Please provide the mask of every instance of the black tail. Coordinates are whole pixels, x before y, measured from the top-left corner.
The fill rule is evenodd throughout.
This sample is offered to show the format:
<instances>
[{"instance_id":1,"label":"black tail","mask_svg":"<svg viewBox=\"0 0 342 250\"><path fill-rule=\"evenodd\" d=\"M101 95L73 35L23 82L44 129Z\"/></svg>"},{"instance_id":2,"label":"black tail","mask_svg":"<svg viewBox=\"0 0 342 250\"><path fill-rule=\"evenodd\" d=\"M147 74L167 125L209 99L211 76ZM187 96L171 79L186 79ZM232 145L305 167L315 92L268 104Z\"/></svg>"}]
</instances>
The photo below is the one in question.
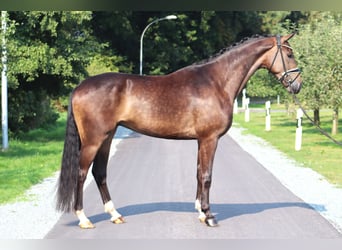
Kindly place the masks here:
<instances>
[{"instance_id":1,"label":"black tail","mask_svg":"<svg viewBox=\"0 0 342 250\"><path fill-rule=\"evenodd\" d=\"M56 210L63 212L69 212L74 209L74 205L77 195L77 184L79 172L80 145L80 140L78 131L75 123L73 111L71 101L71 97L70 99L68 113L66 132L62 162L61 170L58 183Z\"/></svg>"}]
</instances>

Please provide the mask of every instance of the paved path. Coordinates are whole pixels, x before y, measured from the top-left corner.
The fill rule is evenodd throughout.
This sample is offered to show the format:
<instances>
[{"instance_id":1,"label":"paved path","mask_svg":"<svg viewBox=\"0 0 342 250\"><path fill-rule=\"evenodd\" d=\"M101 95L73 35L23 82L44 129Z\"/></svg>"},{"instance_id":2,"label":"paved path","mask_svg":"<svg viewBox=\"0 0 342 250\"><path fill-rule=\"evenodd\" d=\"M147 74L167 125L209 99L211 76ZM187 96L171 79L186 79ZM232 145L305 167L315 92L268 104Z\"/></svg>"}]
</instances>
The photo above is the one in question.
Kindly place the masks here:
<instances>
[{"instance_id":1,"label":"paved path","mask_svg":"<svg viewBox=\"0 0 342 250\"><path fill-rule=\"evenodd\" d=\"M115 225L109 222L109 216L103 212L100 196L95 184L91 182L85 192L85 212L96 226L94 230L82 230L78 228L76 217L72 214L64 214L52 230L47 234L45 238L108 238L131 239L184 239L201 238L205 239L224 238L251 238L255 239L270 238L300 239L311 238L333 238L342 237L325 219L287 189L271 174L227 135L220 139L215 159L211 192L211 209L218 219L220 226L216 228L210 228L199 222L194 207L194 203L196 187L196 171L197 145L196 141L180 141L157 139L133 133L130 138L125 139L118 145L116 154L110 159L108 175L110 189L113 200L120 213L124 216L127 223L120 225Z\"/></svg>"}]
</instances>

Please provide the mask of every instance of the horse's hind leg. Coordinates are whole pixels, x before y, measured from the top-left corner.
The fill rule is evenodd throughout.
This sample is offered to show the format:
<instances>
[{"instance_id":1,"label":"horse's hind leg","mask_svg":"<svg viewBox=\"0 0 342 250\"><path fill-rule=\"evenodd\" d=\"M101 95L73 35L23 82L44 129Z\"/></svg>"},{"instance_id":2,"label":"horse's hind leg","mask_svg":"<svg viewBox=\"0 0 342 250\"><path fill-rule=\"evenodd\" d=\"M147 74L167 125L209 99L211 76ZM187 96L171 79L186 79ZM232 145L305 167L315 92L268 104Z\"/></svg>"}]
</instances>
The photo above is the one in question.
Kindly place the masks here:
<instances>
[{"instance_id":1,"label":"horse's hind leg","mask_svg":"<svg viewBox=\"0 0 342 250\"><path fill-rule=\"evenodd\" d=\"M86 179L90 165L93 160L98 149L98 147L93 145L91 146L86 146L82 145L81 147L80 154L80 165L78 181L77 188L77 193L75 207L76 214L80 222L79 221L79 226L82 228L86 229L93 228L95 227L86 216L83 209L83 191L84 183Z\"/></svg>"},{"instance_id":2,"label":"horse's hind leg","mask_svg":"<svg viewBox=\"0 0 342 250\"><path fill-rule=\"evenodd\" d=\"M116 224L120 224L124 222L123 217L119 214L115 208L110 196L108 188L106 179L107 175L107 170L108 158L111 144L115 130L109 134L107 139L105 140L97 153L96 158L95 156L92 172L98 187L102 199L104 204L104 208L105 212L111 214L111 221Z\"/></svg>"}]
</instances>

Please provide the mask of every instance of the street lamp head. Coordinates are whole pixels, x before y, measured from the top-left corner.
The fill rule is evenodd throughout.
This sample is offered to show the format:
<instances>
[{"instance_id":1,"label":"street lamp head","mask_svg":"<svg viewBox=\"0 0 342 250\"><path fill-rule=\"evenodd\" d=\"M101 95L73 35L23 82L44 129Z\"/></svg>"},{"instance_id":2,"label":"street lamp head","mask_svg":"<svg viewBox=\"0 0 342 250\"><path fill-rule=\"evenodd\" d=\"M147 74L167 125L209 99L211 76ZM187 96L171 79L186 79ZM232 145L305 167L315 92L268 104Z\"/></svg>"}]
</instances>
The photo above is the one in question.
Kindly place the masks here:
<instances>
[{"instance_id":1,"label":"street lamp head","mask_svg":"<svg viewBox=\"0 0 342 250\"><path fill-rule=\"evenodd\" d=\"M142 66L143 50L143 37L147 29L153 24L163 20L168 20L177 19L177 16L175 15L168 15L168 16L161 18L156 19L148 24L143 31L140 38L140 75L142 75Z\"/></svg>"},{"instance_id":2,"label":"street lamp head","mask_svg":"<svg viewBox=\"0 0 342 250\"><path fill-rule=\"evenodd\" d=\"M177 19L177 16L175 15L169 15L164 18L168 20L174 19Z\"/></svg>"}]
</instances>

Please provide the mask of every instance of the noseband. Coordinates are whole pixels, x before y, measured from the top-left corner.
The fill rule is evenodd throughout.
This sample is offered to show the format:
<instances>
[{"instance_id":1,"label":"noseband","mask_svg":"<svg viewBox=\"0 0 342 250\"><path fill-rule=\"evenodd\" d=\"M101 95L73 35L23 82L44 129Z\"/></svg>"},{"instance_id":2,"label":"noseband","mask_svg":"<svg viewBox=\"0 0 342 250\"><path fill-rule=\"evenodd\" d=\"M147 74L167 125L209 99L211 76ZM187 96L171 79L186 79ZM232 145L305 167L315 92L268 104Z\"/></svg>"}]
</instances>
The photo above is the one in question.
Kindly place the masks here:
<instances>
[{"instance_id":1,"label":"noseband","mask_svg":"<svg viewBox=\"0 0 342 250\"><path fill-rule=\"evenodd\" d=\"M277 79L281 82L285 81L284 82L288 85L284 87L288 87L291 86L293 82L297 79L301 72L302 71L298 68L295 68L287 70L286 67L284 58L281 47L283 46L288 48L292 50L292 49L290 46L284 45L281 44L281 36L279 35L276 36L277 44L277 51L273 60L270 68L269 71L271 70L274 64L278 54L280 52L282 62L284 71L282 73L280 78ZM290 74L292 73L296 73L296 72L298 73L294 79L292 79Z\"/></svg>"}]
</instances>

